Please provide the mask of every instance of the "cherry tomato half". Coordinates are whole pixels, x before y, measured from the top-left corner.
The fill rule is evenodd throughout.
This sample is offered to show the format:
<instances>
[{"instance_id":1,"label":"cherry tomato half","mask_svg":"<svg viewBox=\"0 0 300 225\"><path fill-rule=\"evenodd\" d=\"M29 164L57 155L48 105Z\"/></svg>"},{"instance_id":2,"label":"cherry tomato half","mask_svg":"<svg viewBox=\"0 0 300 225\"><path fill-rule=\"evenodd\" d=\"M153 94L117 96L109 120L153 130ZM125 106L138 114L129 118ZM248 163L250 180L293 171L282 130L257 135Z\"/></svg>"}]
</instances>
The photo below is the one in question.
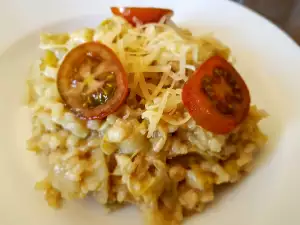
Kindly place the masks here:
<instances>
[{"instance_id":1,"label":"cherry tomato half","mask_svg":"<svg viewBox=\"0 0 300 225\"><path fill-rule=\"evenodd\" d=\"M198 125L214 133L223 134L230 132L245 119L248 114L250 105L250 96L249 91L244 81L237 71L223 58L219 56L213 56L201 65L190 78L184 86L182 93L182 100L184 105Z\"/></svg>"},{"instance_id":2,"label":"cherry tomato half","mask_svg":"<svg viewBox=\"0 0 300 225\"><path fill-rule=\"evenodd\" d=\"M59 68L57 82L58 90L65 103L76 116L82 119L101 119L117 110L120 105L124 102L128 92L128 82L126 73L121 63L118 58L112 50L103 44L96 42L89 42L80 45L73 49L67 54Z\"/></svg>"},{"instance_id":3,"label":"cherry tomato half","mask_svg":"<svg viewBox=\"0 0 300 225\"><path fill-rule=\"evenodd\" d=\"M150 8L126 7L112 7L111 10L114 15L120 16L127 20L130 23L135 26L138 23L144 24L148 23L152 23L159 22L162 17L165 16L170 17L173 15L173 11L169 9L159 8Z\"/></svg>"}]
</instances>

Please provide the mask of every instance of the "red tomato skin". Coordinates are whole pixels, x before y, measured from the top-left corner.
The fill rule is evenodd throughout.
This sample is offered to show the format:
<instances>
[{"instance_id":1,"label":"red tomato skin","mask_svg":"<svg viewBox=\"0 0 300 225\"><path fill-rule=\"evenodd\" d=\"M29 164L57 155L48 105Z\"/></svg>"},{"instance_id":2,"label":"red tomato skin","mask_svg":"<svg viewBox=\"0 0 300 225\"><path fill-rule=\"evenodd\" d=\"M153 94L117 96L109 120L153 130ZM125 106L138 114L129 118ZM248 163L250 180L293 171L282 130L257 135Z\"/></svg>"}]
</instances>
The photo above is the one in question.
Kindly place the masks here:
<instances>
[{"instance_id":1,"label":"red tomato skin","mask_svg":"<svg viewBox=\"0 0 300 225\"><path fill-rule=\"evenodd\" d=\"M200 126L207 130L217 134L225 134L230 132L240 124L247 116L249 111L250 105L250 96L248 88L243 80L238 73L226 60L219 56L213 56L201 65L190 78L184 86L182 93L182 100L185 107L196 122ZM226 116L221 114L215 107L211 102L207 96L205 96L201 89L201 81L204 75L210 73L206 71L212 71L212 69L219 65L223 66L233 74L237 80L243 91L244 102L241 108L237 118L234 116Z\"/></svg>"},{"instance_id":2,"label":"red tomato skin","mask_svg":"<svg viewBox=\"0 0 300 225\"><path fill-rule=\"evenodd\" d=\"M171 17L173 15L173 11L169 9L159 8L155 8L147 7L143 8L133 7L111 7L111 10L114 15L121 16L134 26L138 25L136 20L143 24L159 22L162 17L167 15L167 16Z\"/></svg>"},{"instance_id":3,"label":"red tomato skin","mask_svg":"<svg viewBox=\"0 0 300 225\"><path fill-rule=\"evenodd\" d=\"M127 74L125 70L120 61L114 52L108 47L104 45L99 42L88 42L80 45L70 51L65 57L59 69L57 77L57 85L59 93L65 104L65 106L79 118L83 120L101 120L110 114L116 111L123 103L125 101L128 94L128 81ZM121 90L117 93L117 99L114 101L108 101L111 105L104 104L104 106L96 107L93 109L89 109L77 107L73 107L68 101L68 96L64 94L64 83L60 80L64 77L69 75L64 71L69 70L72 68L72 61L76 62L81 61L81 56L76 56L76 54L82 53L86 53L91 51L91 49L103 50L106 54L110 56L112 61L116 64L119 69L119 75L117 79L117 84Z\"/></svg>"}]
</instances>

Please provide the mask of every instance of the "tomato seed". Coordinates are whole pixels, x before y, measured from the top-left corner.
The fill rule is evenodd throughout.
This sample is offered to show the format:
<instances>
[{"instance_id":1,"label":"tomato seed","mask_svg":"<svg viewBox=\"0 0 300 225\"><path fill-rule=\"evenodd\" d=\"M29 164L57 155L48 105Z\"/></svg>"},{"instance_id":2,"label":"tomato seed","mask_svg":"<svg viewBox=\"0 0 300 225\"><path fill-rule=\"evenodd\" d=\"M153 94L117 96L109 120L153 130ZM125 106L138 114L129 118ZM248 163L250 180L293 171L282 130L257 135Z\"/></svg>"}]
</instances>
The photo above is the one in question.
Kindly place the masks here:
<instances>
[{"instance_id":1,"label":"tomato seed","mask_svg":"<svg viewBox=\"0 0 300 225\"><path fill-rule=\"evenodd\" d=\"M224 70L221 68L217 67L213 69L213 74L217 76L223 76L224 74Z\"/></svg>"},{"instance_id":2,"label":"tomato seed","mask_svg":"<svg viewBox=\"0 0 300 225\"><path fill-rule=\"evenodd\" d=\"M216 104L216 108L223 114L228 115L232 115L234 111L232 106L232 104L230 108L229 105L222 101L218 101Z\"/></svg>"}]
</instances>

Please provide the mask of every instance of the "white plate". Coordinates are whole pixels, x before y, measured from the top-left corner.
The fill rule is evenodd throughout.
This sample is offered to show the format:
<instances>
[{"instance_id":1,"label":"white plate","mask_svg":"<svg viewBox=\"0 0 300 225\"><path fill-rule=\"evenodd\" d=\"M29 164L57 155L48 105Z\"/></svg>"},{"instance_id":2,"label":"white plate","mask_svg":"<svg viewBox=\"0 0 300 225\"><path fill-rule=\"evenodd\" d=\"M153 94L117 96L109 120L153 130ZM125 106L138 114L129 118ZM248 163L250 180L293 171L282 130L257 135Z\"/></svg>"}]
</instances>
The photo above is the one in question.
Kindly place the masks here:
<instances>
[{"instance_id":1,"label":"white plate","mask_svg":"<svg viewBox=\"0 0 300 225\"><path fill-rule=\"evenodd\" d=\"M25 79L29 66L38 56L38 37L40 31L63 31L81 27L85 25L95 25L109 15L109 5L145 5L171 7L175 12L174 20L180 25L191 29L195 33L214 32L217 37L230 46L237 61L237 66L245 78L251 90L253 102L268 111L271 116L263 124L262 128L271 137L265 152L260 158L256 170L239 184L228 189L209 210L188 220L186 224L225 225L265 225L300 224L299 208L300 194L299 174L300 168L300 109L299 105L300 87L300 49L293 41L277 28L266 20L252 12L228 1L206 0L152 0L151 4L140 0L125 1L73 0L26 0L1 0L0 19L1 32L0 39L0 100L1 104L0 117L0 176L1 180L0 191L0 225L7 225L80 225L113 224L133 225L142 224L142 219L138 211L132 207L107 215L101 206L89 201L68 203L64 210L56 211L50 209L44 201L41 193L33 191L34 182L41 178L40 168L33 154L25 151L25 141L29 134L29 118L21 105Z\"/></svg>"}]
</instances>

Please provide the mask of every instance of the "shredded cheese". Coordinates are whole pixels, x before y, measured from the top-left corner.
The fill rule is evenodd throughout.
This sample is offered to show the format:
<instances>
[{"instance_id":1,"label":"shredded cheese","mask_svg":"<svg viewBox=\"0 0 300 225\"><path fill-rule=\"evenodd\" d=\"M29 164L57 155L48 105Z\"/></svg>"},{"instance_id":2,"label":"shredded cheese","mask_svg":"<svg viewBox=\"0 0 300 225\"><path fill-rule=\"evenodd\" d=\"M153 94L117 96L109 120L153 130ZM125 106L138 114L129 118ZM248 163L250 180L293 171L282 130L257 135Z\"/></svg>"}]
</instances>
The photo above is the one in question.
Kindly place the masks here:
<instances>
[{"instance_id":1,"label":"shredded cheese","mask_svg":"<svg viewBox=\"0 0 300 225\"><path fill-rule=\"evenodd\" d=\"M173 23L169 21L165 24L163 19L158 23L140 24L140 20L135 22L139 23L134 27L125 20L120 17L113 17L102 22L96 30L86 29L69 34L63 34L59 36L55 36L48 34L41 35L41 48L54 52L60 61L63 60L62 54L84 41L98 41L103 43L109 47L116 53L128 74L129 88L128 104L132 103L139 107L145 105L141 108L142 114L142 118L147 120L148 130L148 137L151 137L158 128L160 121L173 125L180 125L186 123L190 118L189 114L183 110L181 101L181 93L184 82L188 80L190 71L195 71L200 64L217 51L223 55L228 55L229 49L210 35L199 37L192 36L190 33L179 28ZM48 67L44 72L47 77L54 78L52 68ZM182 118L178 118L178 111L183 112Z\"/></svg>"}]
</instances>

